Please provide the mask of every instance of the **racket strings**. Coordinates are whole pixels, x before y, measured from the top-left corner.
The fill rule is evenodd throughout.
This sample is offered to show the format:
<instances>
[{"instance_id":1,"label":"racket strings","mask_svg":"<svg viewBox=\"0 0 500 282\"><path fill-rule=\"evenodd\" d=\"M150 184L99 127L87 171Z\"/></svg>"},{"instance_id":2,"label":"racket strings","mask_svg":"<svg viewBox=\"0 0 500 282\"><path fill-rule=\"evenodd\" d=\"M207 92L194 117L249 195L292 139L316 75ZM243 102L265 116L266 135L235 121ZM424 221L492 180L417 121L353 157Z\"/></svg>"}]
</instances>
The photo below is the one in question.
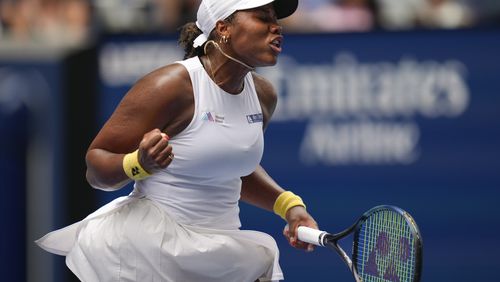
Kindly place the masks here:
<instances>
[{"instance_id":1,"label":"racket strings","mask_svg":"<svg viewBox=\"0 0 500 282\"><path fill-rule=\"evenodd\" d=\"M364 281L413 281L416 263L415 260L415 239L411 227L403 216L398 213L388 210L383 210L375 213L368 217L360 229L358 237L355 243L354 249L357 250L354 263L356 264L358 272Z\"/></svg>"},{"instance_id":2,"label":"racket strings","mask_svg":"<svg viewBox=\"0 0 500 282\"><path fill-rule=\"evenodd\" d=\"M386 231L379 232L377 221L371 221L372 228L366 229L371 232L367 232L362 238L368 238L368 242L360 242L360 244L364 244L365 250L369 250L368 259L363 261L365 264L365 273L377 278L385 278L380 281L401 281L400 277L408 277L409 272L411 276L411 266L407 263L397 263L403 261L407 262L410 257L404 247L396 245L399 243L394 238L396 236L401 236L401 229L396 228L396 232L390 228ZM405 242L406 239L400 239L401 242ZM395 252L399 248L402 252ZM400 243L402 245L407 245L409 244ZM400 231L398 235L397 229ZM367 246L371 246L371 248L367 248Z\"/></svg>"}]
</instances>

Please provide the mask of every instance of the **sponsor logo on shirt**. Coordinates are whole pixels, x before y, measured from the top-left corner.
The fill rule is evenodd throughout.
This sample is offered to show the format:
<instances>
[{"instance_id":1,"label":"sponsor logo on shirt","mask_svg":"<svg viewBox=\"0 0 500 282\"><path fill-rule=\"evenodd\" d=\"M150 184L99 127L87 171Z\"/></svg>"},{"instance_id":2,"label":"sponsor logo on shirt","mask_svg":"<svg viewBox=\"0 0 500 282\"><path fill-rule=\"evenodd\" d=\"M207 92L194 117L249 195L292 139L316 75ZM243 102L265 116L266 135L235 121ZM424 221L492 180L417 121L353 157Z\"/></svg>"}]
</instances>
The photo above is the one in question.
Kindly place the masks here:
<instances>
[{"instance_id":1,"label":"sponsor logo on shirt","mask_svg":"<svg viewBox=\"0 0 500 282\"><path fill-rule=\"evenodd\" d=\"M202 118L200 118L204 121L212 122L221 124L224 123L224 115L217 114L213 112L207 111L202 113Z\"/></svg>"},{"instance_id":2,"label":"sponsor logo on shirt","mask_svg":"<svg viewBox=\"0 0 500 282\"><path fill-rule=\"evenodd\" d=\"M257 113L259 114L253 114L245 116L247 117L247 120L249 124L255 123L262 122L263 122L263 114L261 113Z\"/></svg>"}]
</instances>

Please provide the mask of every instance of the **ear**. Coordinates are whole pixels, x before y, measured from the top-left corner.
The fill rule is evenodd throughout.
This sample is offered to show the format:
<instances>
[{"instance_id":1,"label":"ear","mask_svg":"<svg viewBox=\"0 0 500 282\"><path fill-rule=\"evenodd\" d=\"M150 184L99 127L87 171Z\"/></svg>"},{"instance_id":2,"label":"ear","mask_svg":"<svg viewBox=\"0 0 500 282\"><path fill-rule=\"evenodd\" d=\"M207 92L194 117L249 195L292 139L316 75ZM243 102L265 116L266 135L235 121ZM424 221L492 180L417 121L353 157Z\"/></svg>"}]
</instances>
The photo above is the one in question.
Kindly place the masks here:
<instances>
[{"instance_id":1,"label":"ear","mask_svg":"<svg viewBox=\"0 0 500 282\"><path fill-rule=\"evenodd\" d=\"M221 38L224 36L228 38L230 37L230 33L231 25L229 22L221 20L220 20L218 21L217 21L215 29L217 36L217 38Z\"/></svg>"}]
</instances>

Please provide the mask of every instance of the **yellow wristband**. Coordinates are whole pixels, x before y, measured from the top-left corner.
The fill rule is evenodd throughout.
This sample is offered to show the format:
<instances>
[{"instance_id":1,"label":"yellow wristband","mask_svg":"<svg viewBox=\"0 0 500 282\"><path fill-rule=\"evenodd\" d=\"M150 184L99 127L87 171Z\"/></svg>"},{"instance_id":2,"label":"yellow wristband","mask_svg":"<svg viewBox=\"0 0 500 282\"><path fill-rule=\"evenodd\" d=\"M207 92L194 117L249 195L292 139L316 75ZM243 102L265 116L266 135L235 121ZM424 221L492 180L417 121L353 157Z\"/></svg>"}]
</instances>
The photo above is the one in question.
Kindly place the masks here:
<instances>
[{"instance_id":1,"label":"yellow wristband","mask_svg":"<svg viewBox=\"0 0 500 282\"><path fill-rule=\"evenodd\" d=\"M141 166L141 165L138 160L138 150L137 150L133 152L125 155L123 159L123 167L124 171L129 178L135 180L141 180L151 175Z\"/></svg>"},{"instance_id":2,"label":"yellow wristband","mask_svg":"<svg viewBox=\"0 0 500 282\"><path fill-rule=\"evenodd\" d=\"M281 217L286 220L286 214L289 209L296 206L301 206L306 207L301 198L290 191L286 191L286 192L281 193L276 200L273 209L275 213Z\"/></svg>"}]
</instances>

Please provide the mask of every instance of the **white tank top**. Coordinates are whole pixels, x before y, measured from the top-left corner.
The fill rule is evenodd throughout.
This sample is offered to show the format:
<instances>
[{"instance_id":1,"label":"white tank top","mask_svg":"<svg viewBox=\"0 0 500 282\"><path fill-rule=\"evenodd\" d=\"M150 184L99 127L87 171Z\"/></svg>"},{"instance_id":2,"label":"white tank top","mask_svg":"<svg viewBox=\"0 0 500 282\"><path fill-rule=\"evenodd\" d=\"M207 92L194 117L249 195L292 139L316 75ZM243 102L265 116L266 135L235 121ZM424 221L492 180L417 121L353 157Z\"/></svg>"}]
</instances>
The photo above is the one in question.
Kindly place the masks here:
<instances>
[{"instance_id":1,"label":"white tank top","mask_svg":"<svg viewBox=\"0 0 500 282\"><path fill-rule=\"evenodd\" d=\"M260 162L264 148L263 135L263 119L262 112L251 73L247 74L244 80L244 89L240 94L234 95L226 92L216 85L207 74L197 56L180 62L188 70L193 87L195 107L193 118L188 126L180 133L170 139L175 157L172 163L166 168L141 181L136 181L136 188L150 198L161 204L167 212L180 223L218 229L238 229L240 225L238 204L241 188L241 177L252 173Z\"/></svg>"}]
</instances>

